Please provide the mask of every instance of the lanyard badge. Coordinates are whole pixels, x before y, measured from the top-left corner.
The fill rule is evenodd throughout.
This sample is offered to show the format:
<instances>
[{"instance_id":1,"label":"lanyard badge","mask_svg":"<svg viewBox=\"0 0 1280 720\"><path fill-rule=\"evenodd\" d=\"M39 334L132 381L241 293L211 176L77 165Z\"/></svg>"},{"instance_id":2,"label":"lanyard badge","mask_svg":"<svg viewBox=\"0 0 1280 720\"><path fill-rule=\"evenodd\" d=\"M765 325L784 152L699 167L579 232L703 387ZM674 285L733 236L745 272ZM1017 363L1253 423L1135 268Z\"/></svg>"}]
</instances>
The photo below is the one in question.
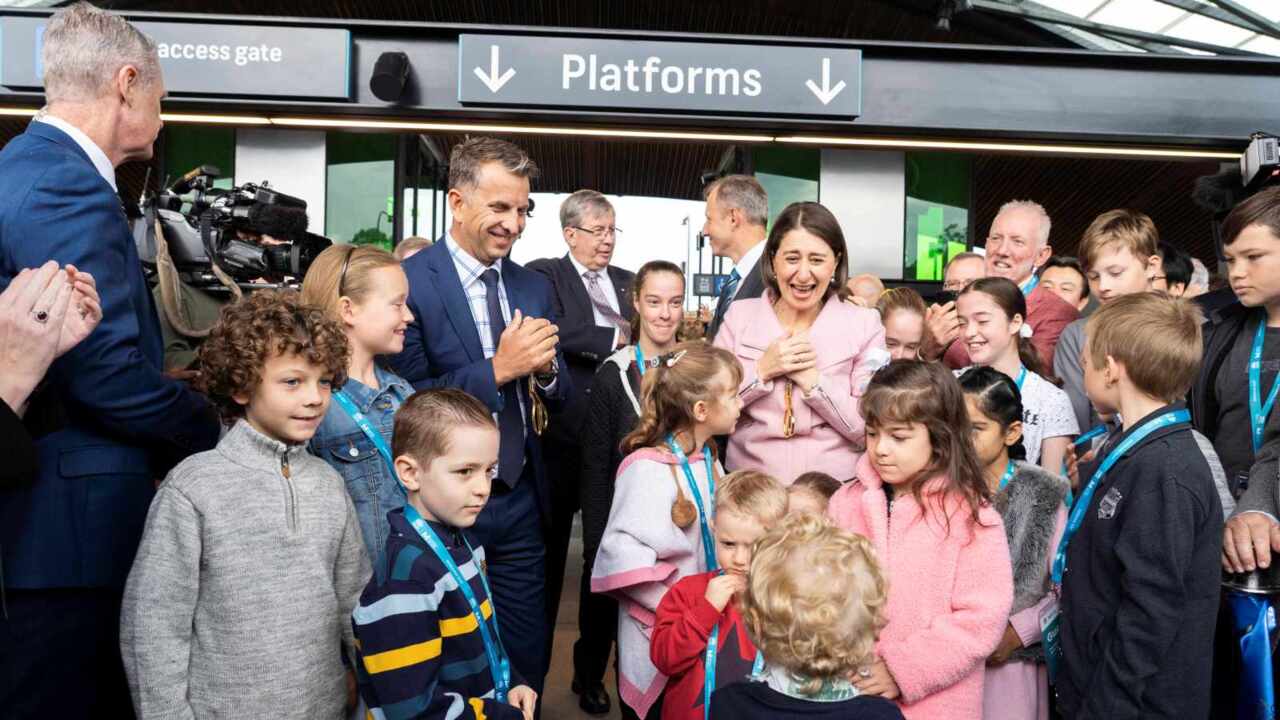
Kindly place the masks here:
<instances>
[{"instance_id":1,"label":"lanyard badge","mask_svg":"<svg viewBox=\"0 0 1280 720\"><path fill-rule=\"evenodd\" d=\"M681 465L699 514L700 530L707 571L718 569L715 554L714 540L709 525L708 506L714 507L715 484L711 454L709 448L703 447L703 457L705 462L707 483L710 496L705 506L687 456L672 434L667 436L667 444Z\"/></svg>"}]
</instances>

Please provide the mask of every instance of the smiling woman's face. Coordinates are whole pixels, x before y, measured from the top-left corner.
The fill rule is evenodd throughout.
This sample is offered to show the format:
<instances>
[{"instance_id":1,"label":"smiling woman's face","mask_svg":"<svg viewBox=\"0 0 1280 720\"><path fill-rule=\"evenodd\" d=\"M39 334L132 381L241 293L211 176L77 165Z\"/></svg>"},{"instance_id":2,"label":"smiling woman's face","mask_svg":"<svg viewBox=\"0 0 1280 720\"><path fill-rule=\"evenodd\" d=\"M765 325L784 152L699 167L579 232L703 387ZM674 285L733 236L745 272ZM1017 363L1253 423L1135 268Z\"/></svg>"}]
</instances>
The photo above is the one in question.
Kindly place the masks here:
<instances>
[{"instance_id":1,"label":"smiling woman's face","mask_svg":"<svg viewBox=\"0 0 1280 720\"><path fill-rule=\"evenodd\" d=\"M802 228L797 228L788 232L782 239L772 261L772 266L777 282L781 300L799 313L822 303L837 269L838 259L826 241Z\"/></svg>"}]
</instances>

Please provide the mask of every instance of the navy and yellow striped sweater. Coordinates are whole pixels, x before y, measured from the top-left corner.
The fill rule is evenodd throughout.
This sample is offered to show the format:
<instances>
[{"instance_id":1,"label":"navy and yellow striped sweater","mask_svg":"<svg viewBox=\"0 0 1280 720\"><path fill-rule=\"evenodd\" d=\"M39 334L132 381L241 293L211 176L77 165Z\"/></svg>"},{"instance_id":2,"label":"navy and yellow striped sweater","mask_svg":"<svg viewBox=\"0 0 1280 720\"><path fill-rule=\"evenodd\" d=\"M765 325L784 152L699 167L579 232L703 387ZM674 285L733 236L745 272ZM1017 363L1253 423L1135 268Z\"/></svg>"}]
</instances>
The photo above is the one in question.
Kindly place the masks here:
<instances>
[{"instance_id":1,"label":"navy and yellow striped sweater","mask_svg":"<svg viewBox=\"0 0 1280 720\"><path fill-rule=\"evenodd\" d=\"M373 719L443 718L468 720L501 719L523 720L518 708L494 701L494 685L479 627L466 599L443 564L407 520L402 508L387 513L391 528L385 553L386 565L369 581L352 616L359 658L358 671L362 695ZM479 574L484 558L483 548L477 547L473 558L457 529L434 522L430 524L445 544L476 597L493 634L497 634L492 607ZM512 669L511 688L524 683Z\"/></svg>"}]
</instances>

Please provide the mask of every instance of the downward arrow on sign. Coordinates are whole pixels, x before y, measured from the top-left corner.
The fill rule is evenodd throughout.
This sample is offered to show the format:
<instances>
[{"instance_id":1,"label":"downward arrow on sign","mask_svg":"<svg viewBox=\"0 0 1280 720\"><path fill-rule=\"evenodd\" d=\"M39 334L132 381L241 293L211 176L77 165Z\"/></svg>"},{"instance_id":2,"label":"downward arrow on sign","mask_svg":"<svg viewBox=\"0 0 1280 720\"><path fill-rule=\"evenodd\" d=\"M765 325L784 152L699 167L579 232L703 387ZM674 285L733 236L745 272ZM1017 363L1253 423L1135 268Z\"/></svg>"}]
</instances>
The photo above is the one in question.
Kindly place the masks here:
<instances>
[{"instance_id":1,"label":"downward arrow on sign","mask_svg":"<svg viewBox=\"0 0 1280 720\"><path fill-rule=\"evenodd\" d=\"M812 79L806 80L806 85L815 96L825 105L829 104L833 99L841 93L846 86L845 81L840 81L833 87L830 83L830 58L823 58L822 65L822 84L821 89ZM496 67L496 54L495 56L495 69Z\"/></svg>"},{"instance_id":2,"label":"downward arrow on sign","mask_svg":"<svg viewBox=\"0 0 1280 720\"><path fill-rule=\"evenodd\" d=\"M474 73L493 93L497 93L516 73L515 68L509 68L503 73L499 73L500 64L499 57L500 51L498 45L490 45L491 65L488 75L479 67L474 68Z\"/></svg>"}]
</instances>

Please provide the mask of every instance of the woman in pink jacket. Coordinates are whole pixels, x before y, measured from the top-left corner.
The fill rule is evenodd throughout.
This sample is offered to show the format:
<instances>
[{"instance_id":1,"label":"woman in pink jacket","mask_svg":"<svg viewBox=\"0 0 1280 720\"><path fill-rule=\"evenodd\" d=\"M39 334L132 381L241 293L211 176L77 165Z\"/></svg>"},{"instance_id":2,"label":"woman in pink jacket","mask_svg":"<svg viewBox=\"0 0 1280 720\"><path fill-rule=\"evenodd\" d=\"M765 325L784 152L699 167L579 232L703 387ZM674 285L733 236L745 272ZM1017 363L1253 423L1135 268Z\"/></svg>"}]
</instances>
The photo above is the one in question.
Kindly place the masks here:
<instances>
[{"instance_id":1,"label":"woman in pink jacket","mask_svg":"<svg viewBox=\"0 0 1280 720\"><path fill-rule=\"evenodd\" d=\"M941 364L899 360L875 374L862 400L868 447L853 480L832 497L828 513L837 526L870 537L889 580L889 595L875 664L859 670L855 683L862 692L896 700L908 720L981 720L983 711L984 663L1001 639L1013 600L1011 561L1001 517L990 503L991 496L973 446L965 401L957 381Z\"/></svg>"},{"instance_id":2,"label":"woman in pink jacket","mask_svg":"<svg viewBox=\"0 0 1280 720\"><path fill-rule=\"evenodd\" d=\"M804 472L820 471L839 479L848 478L864 446L863 422L856 405L872 373L889 360L883 327L876 311L845 302L848 259L844 236L833 214L819 203L806 202L789 205L775 220L759 264L767 290L763 297L736 301L728 311L714 343L734 353L745 370L740 395L744 408L727 447L726 467L733 470L758 470L778 478L787 485Z\"/></svg>"}]
</instances>

